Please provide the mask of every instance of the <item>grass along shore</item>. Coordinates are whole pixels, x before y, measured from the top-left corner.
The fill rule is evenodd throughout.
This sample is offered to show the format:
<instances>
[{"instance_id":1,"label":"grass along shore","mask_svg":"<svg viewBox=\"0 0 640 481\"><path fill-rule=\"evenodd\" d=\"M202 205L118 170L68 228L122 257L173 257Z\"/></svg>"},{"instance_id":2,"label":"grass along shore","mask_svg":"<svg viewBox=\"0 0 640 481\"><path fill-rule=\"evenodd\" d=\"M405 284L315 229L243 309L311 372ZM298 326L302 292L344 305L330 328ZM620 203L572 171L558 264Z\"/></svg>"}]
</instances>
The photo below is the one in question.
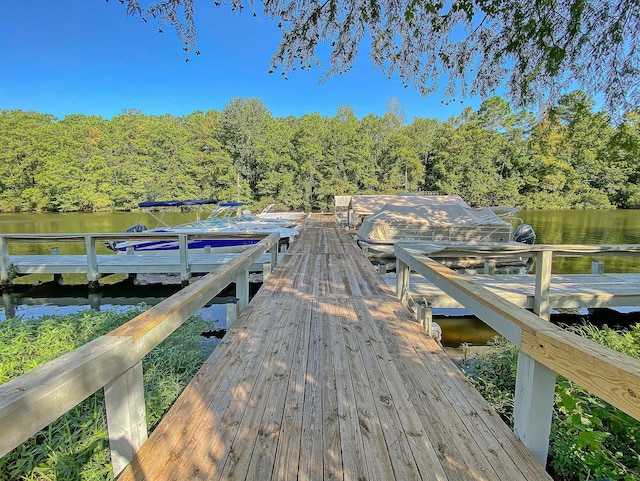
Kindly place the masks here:
<instances>
[{"instance_id":1,"label":"grass along shore","mask_svg":"<svg viewBox=\"0 0 640 481\"><path fill-rule=\"evenodd\" d=\"M112 478L103 391L99 390L42 431L0 459L0 481L27 480L108 480ZM36 320L15 318L0 323L0 382L4 383L92 340L111 331L146 310L145 305L120 311L84 311L77 314L61 316L45 316ZM186 322L143 359L147 427L151 432L215 347L215 340L205 340L201 334L212 327L197 315Z\"/></svg>"}]
</instances>

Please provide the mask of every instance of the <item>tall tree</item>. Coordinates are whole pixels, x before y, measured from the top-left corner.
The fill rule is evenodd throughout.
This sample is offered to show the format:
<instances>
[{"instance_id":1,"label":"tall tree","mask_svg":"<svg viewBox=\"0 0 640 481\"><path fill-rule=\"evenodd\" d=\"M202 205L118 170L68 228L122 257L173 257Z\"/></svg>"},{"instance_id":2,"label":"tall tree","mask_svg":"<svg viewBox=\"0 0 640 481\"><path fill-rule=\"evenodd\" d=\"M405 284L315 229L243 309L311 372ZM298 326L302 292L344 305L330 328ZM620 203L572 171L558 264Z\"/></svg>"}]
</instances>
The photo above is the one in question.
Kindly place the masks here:
<instances>
[{"instance_id":1,"label":"tall tree","mask_svg":"<svg viewBox=\"0 0 640 481\"><path fill-rule=\"evenodd\" d=\"M236 195L236 174L233 164L233 160L220 140L221 133L220 118L220 113L216 111L196 111L183 118L183 125L188 137L186 143L183 147L181 159L185 164L186 175L191 176L194 189L188 196L192 197L213 198L223 200L233 199Z\"/></svg>"},{"instance_id":2,"label":"tall tree","mask_svg":"<svg viewBox=\"0 0 640 481\"><path fill-rule=\"evenodd\" d=\"M616 199L622 179L617 171L609 165L608 143L615 130L610 124L608 115L603 112L593 112L595 102L582 91L575 91L561 97L557 105L551 111L551 115L562 126L565 136L561 155L566 163L572 166L572 175L567 180L567 190L571 190L572 205L576 207L593 208L603 208L611 206L609 198Z\"/></svg>"},{"instance_id":3,"label":"tall tree","mask_svg":"<svg viewBox=\"0 0 640 481\"><path fill-rule=\"evenodd\" d=\"M271 115L261 99L251 98L246 100L239 97L231 100L221 113L221 133L222 139L233 159L238 178L237 187L237 200L250 200L256 191L259 180L257 167L258 163L259 148L265 141L265 123Z\"/></svg>"},{"instance_id":4,"label":"tall tree","mask_svg":"<svg viewBox=\"0 0 640 481\"><path fill-rule=\"evenodd\" d=\"M41 168L44 156L53 149L52 142L56 136L47 135L56 119L52 115L15 110L11 111L0 111L0 211L18 211L41 210L46 208L47 201L46 196L38 185L36 176Z\"/></svg>"},{"instance_id":5,"label":"tall tree","mask_svg":"<svg viewBox=\"0 0 640 481\"><path fill-rule=\"evenodd\" d=\"M288 208L294 208L302 205L305 191L297 186L298 174L298 166L294 158L294 151L292 141L295 131L295 122L291 119L280 119L268 118L265 127L265 140L260 149L258 167L260 179L257 186L256 199L265 203L272 202L277 202Z\"/></svg>"},{"instance_id":6,"label":"tall tree","mask_svg":"<svg viewBox=\"0 0 640 481\"><path fill-rule=\"evenodd\" d=\"M610 137L608 149L611 164L620 174L624 176L625 181L620 183L621 188L618 194L616 201L617 205L635 209L640 208L640 111L635 110L627 113L614 134Z\"/></svg>"},{"instance_id":7,"label":"tall tree","mask_svg":"<svg viewBox=\"0 0 640 481\"><path fill-rule=\"evenodd\" d=\"M321 181L320 167L325 160L325 155L323 142L326 137L326 119L315 113L302 116L292 137L293 157L298 169L296 183L303 193L303 203L302 207L306 210L316 209L322 207L318 200L318 187Z\"/></svg>"}]
</instances>

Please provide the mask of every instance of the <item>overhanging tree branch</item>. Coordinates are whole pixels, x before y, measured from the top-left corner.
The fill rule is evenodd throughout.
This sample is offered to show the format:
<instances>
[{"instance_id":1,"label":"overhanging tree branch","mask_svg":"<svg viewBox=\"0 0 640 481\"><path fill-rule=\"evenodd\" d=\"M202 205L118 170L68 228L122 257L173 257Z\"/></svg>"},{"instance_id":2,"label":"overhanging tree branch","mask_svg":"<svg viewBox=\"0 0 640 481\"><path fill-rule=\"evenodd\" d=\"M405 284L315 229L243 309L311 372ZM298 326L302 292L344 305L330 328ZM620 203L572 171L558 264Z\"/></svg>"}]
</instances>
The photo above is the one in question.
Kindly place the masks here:
<instances>
[{"instance_id":1,"label":"overhanging tree branch","mask_svg":"<svg viewBox=\"0 0 640 481\"><path fill-rule=\"evenodd\" d=\"M321 43L330 47L329 66L324 75L330 76L350 70L365 36L369 37L371 61L387 76L398 74L406 85L413 84L424 96L443 86L447 97L473 95L490 96L500 87L506 87L509 98L518 108L538 102L553 102L565 89L579 86L592 94L603 94L610 112L616 115L637 107L640 97L640 55L637 36L640 31L640 1L630 0L448 0L262 0L263 15L277 20L282 32L281 41L272 59L272 71L280 66L283 76L299 67L305 69L321 64L316 54ZM152 0L149 7L143 8L138 0L119 0L125 5L127 14L158 18L172 24L188 53L198 45L194 11L195 0ZM255 9L253 0L220 0L214 2L216 6L227 6L234 10L244 9L244 3Z\"/></svg>"}]
</instances>

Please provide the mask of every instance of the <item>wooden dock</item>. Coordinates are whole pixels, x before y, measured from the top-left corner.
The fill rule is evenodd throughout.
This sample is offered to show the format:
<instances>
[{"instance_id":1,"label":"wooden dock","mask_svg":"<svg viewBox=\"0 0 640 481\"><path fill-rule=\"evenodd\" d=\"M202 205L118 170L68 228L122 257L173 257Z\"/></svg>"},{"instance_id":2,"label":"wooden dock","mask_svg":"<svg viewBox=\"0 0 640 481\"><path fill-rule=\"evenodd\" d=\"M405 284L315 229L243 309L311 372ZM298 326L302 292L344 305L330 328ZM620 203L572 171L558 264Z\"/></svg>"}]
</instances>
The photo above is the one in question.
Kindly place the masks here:
<instances>
[{"instance_id":1,"label":"wooden dock","mask_svg":"<svg viewBox=\"0 0 640 481\"><path fill-rule=\"evenodd\" d=\"M549 308L581 308L635 306L640 306L640 274L555 274L550 276L549 297ZM494 275L479 274L465 276L472 282L494 293L520 307L533 309L535 300L535 275L508 275L504 274ZM426 298L434 308L464 308L459 302L419 275L412 273L409 292L414 299ZM397 274L382 274L385 282L395 291Z\"/></svg>"},{"instance_id":2,"label":"wooden dock","mask_svg":"<svg viewBox=\"0 0 640 481\"><path fill-rule=\"evenodd\" d=\"M188 284L192 273L208 273L223 265L230 263L237 254L216 253L216 249L200 254L189 252L188 239L206 238L208 234L146 233L74 233L70 234L0 234L0 287L11 286L12 277L33 274L52 274L57 277L66 274L86 274L89 288L97 288L99 279L104 275L115 274L157 274L178 273L183 286ZM133 253L101 255L97 254L97 246L105 241L131 239L169 240L177 242L179 249L165 253L137 254ZM53 247L51 255L9 255L9 243L84 243L84 254L74 255L60 255L58 247ZM262 272L267 268L266 276L277 262L278 250L278 235L269 241L269 252L255 262L252 272Z\"/></svg>"},{"instance_id":3,"label":"wooden dock","mask_svg":"<svg viewBox=\"0 0 640 481\"><path fill-rule=\"evenodd\" d=\"M241 479L246 480L476 480L548 480L552 479L466 379L433 339L427 336L408 309L400 303L348 235L337 226L331 217L314 216L307 222L299 238L156 429L118 479L131 480Z\"/></svg>"},{"instance_id":4,"label":"wooden dock","mask_svg":"<svg viewBox=\"0 0 640 481\"><path fill-rule=\"evenodd\" d=\"M147 274L181 274L182 280L186 280L193 274L207 273L222 265L229 263L237 254L229 253L189 254L186 261L181 258L177 252L166 254L150 254L122 255L113 254L97 255L94 269L99 276L104 276L112 274L126 274L130 275ZM18 275L49 274L64 276L66 274L88 274L92 271L85 255L9 255L10 263ZM263 254L251 268L252 272L261 273L272 260L271 254Z\"/></svg>"}]
</instances>

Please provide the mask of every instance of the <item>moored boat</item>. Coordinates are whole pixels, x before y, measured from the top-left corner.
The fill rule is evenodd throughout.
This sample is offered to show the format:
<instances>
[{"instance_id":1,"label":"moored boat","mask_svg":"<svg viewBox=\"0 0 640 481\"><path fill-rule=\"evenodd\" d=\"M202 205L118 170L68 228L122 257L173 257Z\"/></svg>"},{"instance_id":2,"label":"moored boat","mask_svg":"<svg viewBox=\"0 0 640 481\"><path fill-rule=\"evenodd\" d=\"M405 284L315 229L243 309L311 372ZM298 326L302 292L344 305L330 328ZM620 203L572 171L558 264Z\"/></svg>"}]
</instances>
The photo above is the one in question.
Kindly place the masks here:
<instances>
[{"instance_id":1,"label":"moored boat","mask_svg":"<svg viewBox=\"0 0 640 481\"><path fill-rule=\"evenodd\" d=\"M299 224L306 218L308 214L303 211L296 212L282 211L271 211L276 205L275 203L271 203L264 208L262 212L256 215L257 219L268 220L283 220L292 221Z\"/></svg>"},{"instance_id":2,"label":"moored boat","mask_svg":"<svg viewBox=\"0 0 640 481\"><path fill-rule=\"evenodd\" d=\"M385 196L385 204L374 213L363 217L362 222L357 232L357 242L371 259L393 259L394 245L399 242L409 242L423 245L427 252L436 257L444 247L472 244L497 247L519 242L531 244L535 241L535 234L532 228L526 224L519 224L514 231L513 224L504 217L513 218L518 210L513 208L473 208L468 205L458 196ZM438 260L453 267L464 268L482 265L483 261L478 257L449 259L440 256ZM527 265L529 257L512 256L501 258L500 263L504 265Z\"/></svg>"},{"instance_id":3,"label":"moored boat","mask_svg":"<svg viewBox=\"0 0 640 481\"><path fill-rule=\"evenodd\" d=\"M274 232L279 234L281 244L288 244L292 238L298 235L298 230L286 228L271 224L244 226L238 224L222 216L213 216L203 219L198 219L174 226L168 226L160 217L153 215L157 220L164 225L150 229L143 224L137 224L129 228L126 232L132 232L158 234L177 234L198 235L197 238L187 238L188 250L195 253L206 252L214 248L216 252L239 252L252 245ZM136 239L124 241L107 243L107 247L119 253L165 253L179 250L179 242L177 238L169 239ZM158 202L143 202L138 205L144 208L159 208L168 207L172 208L217 203L217 201L160 201ZM206 234L205 238L200 234Z\"/></svg>"}]
</instances>

